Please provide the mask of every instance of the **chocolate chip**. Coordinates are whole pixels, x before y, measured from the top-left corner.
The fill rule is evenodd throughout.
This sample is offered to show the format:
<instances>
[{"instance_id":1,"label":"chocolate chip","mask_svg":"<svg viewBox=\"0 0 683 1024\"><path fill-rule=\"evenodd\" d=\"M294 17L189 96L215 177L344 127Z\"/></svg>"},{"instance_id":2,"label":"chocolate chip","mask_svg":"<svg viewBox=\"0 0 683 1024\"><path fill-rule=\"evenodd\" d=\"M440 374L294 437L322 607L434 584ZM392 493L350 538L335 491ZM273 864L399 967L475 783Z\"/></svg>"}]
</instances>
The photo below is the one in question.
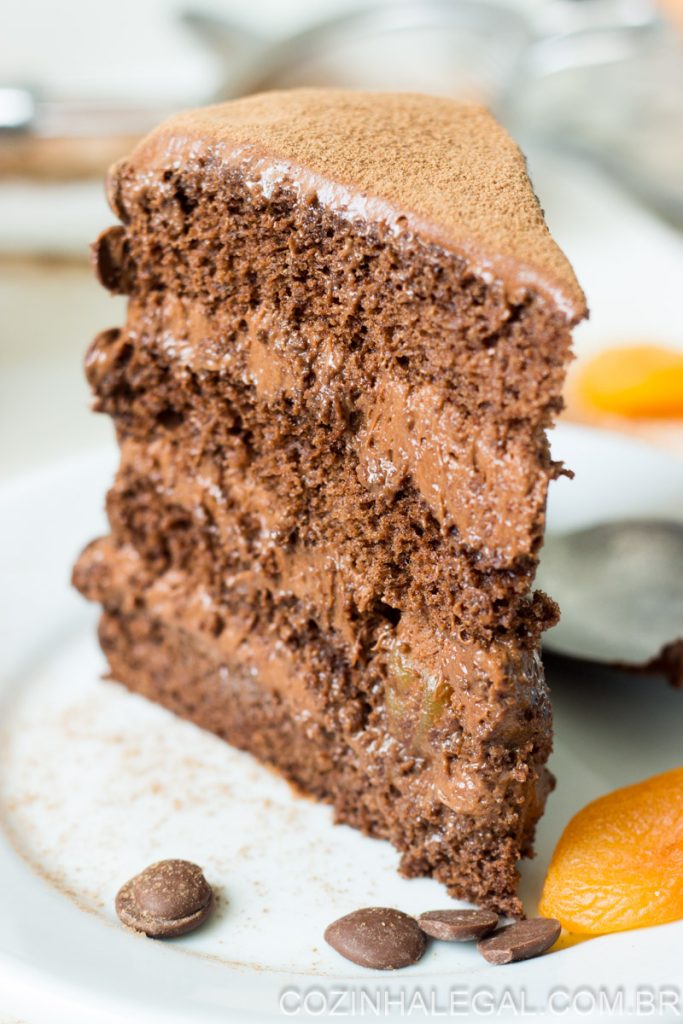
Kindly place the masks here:
<instances>
[{"instance_id":1,"label":"chocolate chip","mask_svg":"<svg viewBox=\"0 0 683 1024\"><path fill-rule=\"evenodd\" d=\"M117 225L102 232L92 246L92 256L97 278L104 287L115 294L129 294L133 291L134 273L134 267L128 251L128 245L125 228Z\"/></svg>"},{"instance_id":2,"label":"chocolate chip","mask_svg":"<svg viewBox=\"0 0 683 1024\"><path fill-rule=\"evenodd\" d=\"M324 934L325 941L341 955L355 963L368 968L386 970L402 968L418 961L424 953L426 942L424 935L414 918L398 910L387 908L364 908L348 914L329 925Z\"/></svg>"},{"instance_id":3,"label":"chocolate chip","mask_svg":"<svg viewBox=\"0 0 683 1024\"><path fill-rule=\"evenodd\" d=\"M477 949L488 962L499 965L532 958L541 954L551 947L559 938L561 931L561 924L555 919L538 918L520 921L502 928L489 937L480 940L477 944Z\"/></svg>"},{"instance_id":4,"label":"chocolate chip","mask_svg":"<svg viewBox=\"0 0 683 1024\"><path fill-rule=\"evenodd\" d=\"M485 910L469 910L447 909L422 913L417 919L420 928L428 935L439 940L452 941L467 941L481 938L494 930L498 923L498 917L494 912Z\"/></svg>"},{"instance_id":5,"label":"chocolate chip","mask_svg":"<svg viewBox=\"0 0 683 1024\"><path fill-rule=\"evenodd\" d=\"M196 928L209 916L213 907L213 893L200 868L191 862L180 860L164 860L151 865L124 885L116 895L116 911L122 923L151 937L159 938L179 936Z\"/></svg>"},{"instance_id":6,"label":"chocolate chip","mask_svg":"<svg viewBox=\"0 0 683 1024\"><path fill-rule=\"evenodd\" d=\"M99 332L92 342L87 351L84 363L86 377L92 389L98 391L111 373L117 362L117 358L124 346L121 331L115 327Z\"/></svg>"},{"instance_id":7,"label":"chocolate chip","mask_svg":"<svg viewBox=\"0 0 683 1024\"><path fill-rule=\"evenodd\" d=\"M122 178L127 165L127 159L123 158L111 166L106 177L105 187L106 195L110 208L117 218L124 224L128 223L129 218L123 201L122 190Z\"/></svg>"}]
</instances>

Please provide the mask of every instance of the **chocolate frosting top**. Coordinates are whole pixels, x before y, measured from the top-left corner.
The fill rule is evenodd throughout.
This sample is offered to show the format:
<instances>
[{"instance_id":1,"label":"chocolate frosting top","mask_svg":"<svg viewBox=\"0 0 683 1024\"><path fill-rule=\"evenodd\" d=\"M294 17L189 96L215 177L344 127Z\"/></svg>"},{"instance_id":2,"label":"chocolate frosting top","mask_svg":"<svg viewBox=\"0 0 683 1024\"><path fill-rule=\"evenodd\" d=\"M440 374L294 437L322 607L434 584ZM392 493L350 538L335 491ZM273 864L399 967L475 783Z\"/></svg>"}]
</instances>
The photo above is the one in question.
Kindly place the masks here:
<instances>
[{"instance_id":1,"label":"chocolate frosting top","mask_svg":"<svg viewBox=\"0 0 683 1024\"><path fill-rule=\"evenodd\" d=\"M388 94L326 89L300 89L265 93L206 108L187 111L165 121L137 146L128 164L139 172L197 159L205 154L224 163L244 163L264 185L289 180L322 202L373 220L387 220L397 231L407 227L467 259L477 273L502 279L512 299L528 290L544 293L572 323L586 315L585 299L568 262L551 237L527 175L524 157L506 132L483 106L423 95L404 93Z\"/></svg>"}]
</instances>

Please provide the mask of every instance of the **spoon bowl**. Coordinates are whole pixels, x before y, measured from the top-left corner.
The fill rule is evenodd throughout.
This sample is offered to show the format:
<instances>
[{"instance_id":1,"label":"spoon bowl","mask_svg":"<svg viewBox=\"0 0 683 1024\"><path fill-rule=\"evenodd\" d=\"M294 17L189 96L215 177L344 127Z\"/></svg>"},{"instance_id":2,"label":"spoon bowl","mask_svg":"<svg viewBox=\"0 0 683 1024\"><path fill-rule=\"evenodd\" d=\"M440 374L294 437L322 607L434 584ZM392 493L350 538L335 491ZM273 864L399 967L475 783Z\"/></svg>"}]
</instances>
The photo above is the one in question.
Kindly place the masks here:
<instances>
[{"instance_id":1,"label":"spoon bowl","mask_svg":"<svg viewBox=\"0 0 683 1024\"><path fill-rule=\"evenodd\" d=\"M547 537L537 578L537 585L559 602L562 620L544 637L544 647L554 653L602 662L642 666L654 660L668 644L683 639L683 523L645 519L608 522L593 526Z\"/></svg>"}]
</instances>

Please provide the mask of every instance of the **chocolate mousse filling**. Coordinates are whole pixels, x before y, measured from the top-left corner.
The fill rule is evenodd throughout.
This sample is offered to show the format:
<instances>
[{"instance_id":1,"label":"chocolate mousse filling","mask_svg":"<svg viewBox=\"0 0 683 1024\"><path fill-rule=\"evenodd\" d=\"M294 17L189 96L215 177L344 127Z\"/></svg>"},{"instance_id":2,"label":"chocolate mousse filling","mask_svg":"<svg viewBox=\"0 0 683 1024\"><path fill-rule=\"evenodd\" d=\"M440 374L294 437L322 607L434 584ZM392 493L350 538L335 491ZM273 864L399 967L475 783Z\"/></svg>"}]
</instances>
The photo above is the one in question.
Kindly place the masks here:
<instances>
[{"instance_id":1,"label":"chocolate mousse filling","mask_svg":"<svg viewBox=\"0 0 683 1024\"><path fill-rule=\"evenodd\" d=\"M531 589L543 533L547 485L560 469L551 459L545 432L558 412L572 325L585 314L582 295L565 260L550 238L517 148L482 109L425 97L306 90L269 94L178 116L157 130L109 176L109 201L123 225L99 237L95 258L105 285L130 294L126 325L97 335L85 362L98 409L114 418L122 461L107 502L111 534L87 547L75 569L75 585L104 608L99 634L113 677L276 766L300 787L333 804L336 818L395 843L405 875L433 874L457 895L508 913L519 913L516 861L531 850L534 829L550 786L551 712L539 656L539 634L557 618L554 603Z\"/></svg>"}]
</instances>

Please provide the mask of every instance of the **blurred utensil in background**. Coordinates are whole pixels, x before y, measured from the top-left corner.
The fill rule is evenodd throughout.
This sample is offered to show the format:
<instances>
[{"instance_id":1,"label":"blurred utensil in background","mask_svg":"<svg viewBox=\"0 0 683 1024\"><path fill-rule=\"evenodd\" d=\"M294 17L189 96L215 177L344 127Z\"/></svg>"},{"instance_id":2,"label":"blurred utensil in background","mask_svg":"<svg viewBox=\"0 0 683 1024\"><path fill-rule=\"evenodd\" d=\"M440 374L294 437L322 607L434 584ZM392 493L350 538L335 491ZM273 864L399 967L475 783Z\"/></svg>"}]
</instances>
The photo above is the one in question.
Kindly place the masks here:
<instances>
[{"instance_id":1,"label":"blurred utensil in background","mask_svg":"<svg viewBox=\"0 0 683 1024\"><path fill-rule=\"evenodd\" d=\"M579 152L601 164L644 203L679 227L683 227L683 41L674 28L656 15L650 5L626 0L566 0L541 9L535 41L525 52L498 112L513 133ZM546 31L553 25L553 15L568 15L556 20L557 34ZM580 11L578 19L567 8Z\"/></svg>"},{"instance_id":2,"label":"blurred utensil in background","mask_svg":"<svg viewBox=\"0 0 683 1024\"><path fill-rule=\"evenodd\" d=\"M377 4L353 9L318 22L286 38L273 41L240 35L239 27L215 14L190 9L181 16L184 23L221 60L225 73L219 99L268 89L311 85L437 92L490 103L496 102L512 78L522 54L533 38L533 24L514 8L486 0L399 0L390 4Z\"/></svg>"},{"instance_id":3,"label":"blurred utensil in background","mask_svg":"<svg viewBox=\"0 0 683 1024\"><path fill-rule=\"evenodd\" d=\"M39 88L26 84L0 85L0 176L25 176L51 179L69 179L101 175L103 169L130 149L137 139L173 110L161 105L125 104L116 100L111 101L44 97Z\"/></svg>"},{"instance_id":4,"label":"blurred utensil in background","mask_svg":"<svg viewBox=\"0 0 683 1024\"><path fill-rule=\"evenodd\" d=\"M69 136L88 137L99 135L137 135L147 131L150 119L162 117L172 113L172 108L160 104L145 106L138 104L127 104L114 100L110 101L66 98L58 100L43 97L39 89L28 85L0 86L0 130L10 134L22 134L32 132L47 138L61 138Z\"/></svg>"}]
</instances>

